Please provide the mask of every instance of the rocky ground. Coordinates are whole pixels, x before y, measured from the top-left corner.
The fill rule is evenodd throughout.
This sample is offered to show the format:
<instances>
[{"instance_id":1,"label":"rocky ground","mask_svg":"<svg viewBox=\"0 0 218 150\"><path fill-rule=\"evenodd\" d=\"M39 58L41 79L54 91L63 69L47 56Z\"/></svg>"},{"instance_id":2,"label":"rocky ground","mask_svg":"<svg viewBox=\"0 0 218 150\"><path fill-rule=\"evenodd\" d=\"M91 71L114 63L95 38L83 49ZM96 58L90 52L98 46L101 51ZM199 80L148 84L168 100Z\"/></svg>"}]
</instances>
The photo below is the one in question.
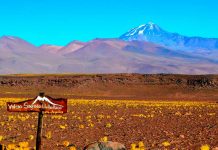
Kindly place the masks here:
<instances>
[{"instance_id":1,"label":"rocky ground","mask_svg":"<svg viewBox=\"0 0 218 150\"><path fill-rule=\"evenodd\" d=\"M218 105L218 75L201 75L197 76L185 75L169 75L161 74L155 75L133 74L105 74L79 75L63 74L61 75L16 75L0 76L0 109L1 113L0 118L0 143L6 144L28 141L32 147L35 145L35 140L37 121L37 113L10 113L6 111L5 103L10 96L12 101L15 97L24 98L32 98L36 96L42 91L48 95L54 97L70 98L68 108L68 113L61 115L44 115L43 138L43 149L67 149L63 147L63 140L76 145L79 149L106 136L109 140L123 143L129 150L132 143L137 143L141 141L145 144L146 148L151 150L168 149L195 150L206 144L213 148L218 146L218 142L217 138L218 132ZM164 142L169 146L165 147Z\"/></svg>"},{"instance_id":2,"label":"rocky ground","mask_svg":"<svg viewBox=\"0 0 218 150\"><path fill-rule=\"evenodd\" d=\"M123 143L129 150L131 144L140 142L141 140L145 145L146 149L157 150L165 149L194 150L200 149L201 146L206 144L213 148L218 146L218 141L217 137L218 133L218 105L215 103L204 102L198 103L188 102L182 103L176 102L168 103L164 102L122 101L86 101L81 101L69 102L68 113L61 115L44 115L43 138L43 149L67 149L62 146L63 141L68 141L76 146L80 149L86 145L99 140L106 136L109 140ZM1 126L0 135L4 136L4 139L0 142L4 144L17 143L23 141L28 141L32 147L34 146L36 133L37 113L12 113L6 112L6 108L2 106L0 120ZM163 142L171 144L165 148ZM34 135L34 139L30 139L30 135ZM51 133L49 138L49 132Z\"/></svg>"},{"instance_id":3,"label":"rocky ground","mask_svg":"<svg viewBox=\"0 0 218 150\"><path fill-rule=\"evenodd\" d=\"M44 91L45 93L54 97L81 98L87 98L118 99L137 99L162 100L202 100L206 101L210 100L217 101L218 99L218 75L173 75L159 74L155 75L135 74L92 74L88 75L72 74L65 74L60 75L18 75L0 76L0 97L35 97L40 91Z\"/></svg>"}]
</instances>

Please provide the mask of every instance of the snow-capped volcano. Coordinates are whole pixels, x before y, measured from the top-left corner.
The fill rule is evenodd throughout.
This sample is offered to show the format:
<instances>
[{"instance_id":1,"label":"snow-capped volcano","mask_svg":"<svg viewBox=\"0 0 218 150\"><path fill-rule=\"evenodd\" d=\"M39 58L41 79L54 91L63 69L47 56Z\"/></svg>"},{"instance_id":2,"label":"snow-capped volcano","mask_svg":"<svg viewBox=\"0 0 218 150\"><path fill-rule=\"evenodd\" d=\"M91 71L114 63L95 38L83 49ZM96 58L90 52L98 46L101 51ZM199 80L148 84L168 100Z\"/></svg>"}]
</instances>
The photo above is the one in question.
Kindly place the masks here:
<instances>
[{"instance_id":1,"label":"snow-capped volcano","mask_svg":"<svg viewBox=\"0 0 218 150\"><path fill-rule=\"evenodd\" d=\"M205 50L218 50L218 39L214 38L191 37L181 35L177 33L173 33L166 31L160 27L156 24L149 22L149 23L141 25L137 27L132 29L126 33L121 36L120 35L120 39L128 41L145 41L150 42L173 49L186 50L200 50L198 49Z\"/></svg>"},{"instance_id":2,"label":"snow-capped volcano","mask_svg":"<svg viewBox=\"0 0 218 150\"><path fill-rule=\"evenodd\" d=\"M147 23L149 24L144 24L139 26L139 27L134 28L129 31L121 36L120 38L124 40L132 41L135 40L147 41L154 40L155 37L158 37L159 39L160 36L168 34L167 32L162 29L157 25L151 22Z\"/></svg>"},{"instance_id":3,"label":"snow-capped volcano","mask_svg":"<svg viewBox=\"0 0 218 150\"><path fill-rule=\"evenodd\" d=\"M121 37L126 38L124 37L128 38L132 38L132 36L148 35L152 35L154 36L158 35L157 36L161 34L162 31L163 33L163 30L157 25L151 22L147 23L149 24L145 24L141 25L138 27L132 29Z\"/></svg>"}]
</instances>

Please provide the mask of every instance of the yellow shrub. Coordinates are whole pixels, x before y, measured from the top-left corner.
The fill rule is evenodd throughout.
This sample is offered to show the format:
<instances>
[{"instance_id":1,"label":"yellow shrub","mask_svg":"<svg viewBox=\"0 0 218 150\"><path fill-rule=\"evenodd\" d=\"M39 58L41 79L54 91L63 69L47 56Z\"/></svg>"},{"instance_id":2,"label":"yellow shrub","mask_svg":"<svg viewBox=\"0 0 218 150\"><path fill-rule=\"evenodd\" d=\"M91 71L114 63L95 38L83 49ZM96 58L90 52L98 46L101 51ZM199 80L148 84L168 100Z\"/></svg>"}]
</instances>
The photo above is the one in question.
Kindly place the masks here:
<instances>
[{"instance_id":1,"label":"yellow shrub","mask_svg":"<svg viewBox=\"0 0 218 150\"><path fill-rule=\"evenodd\" d=\"M0 136L0 143L2 141L4 137L2 136Z\"/></svg>"},{"instance_id":2,"label":"yellow shrub","mask_svg":"<svg viewBox=\"0 0 218 150\"><path fill-rule=\"evenodd\" d=\"M89 123L88 126L90 127L94 127L94 124L93 123Z\"/></svg>"},{"instance_id":3,"label":"yellow shrub","mask_svg":"<svg viewBox=\"0 0 218 150\"><path fill-rule=\"evenodd\" d=\"M138 145L140 149L141 150L145 150L145 146L143 142L141 140L138 144Z\"/></svg>"},{"instance_id":4,"label":"yellow shrub","mask_svg":"<svg viewBox=\"0 0 218 150\"><path fill-rule=\"evenodd\" d=\"M136 144L132 143L134 144L131 144L131 150L136 150Z\"/></svg>"},{"instance_id":5,"label":"yellow shrub","mask_svg":"<svg viewBox=\"0 0 218 150\"><path fill-rule=\"evenodd\" d=\"M200 149L203 150L210 150L210 149L209 145L202 145Z\"/></svg>"},{"instance_id":6,"label":"yellow shrub","mask_svg":"<svg viewBox=\"0 0 218 150\"><path fill-rule=\"evenodd\" d=\"M170 143L167 141L166 141L161 144L165 147L170 146Z\"/></svg>"},{"instance_id":7,"label":"yellow shrub","mask_svg":"<svg viewBox=\"0 0 218 150\"><path fill-rule=\"evenodd\" d=\"M76 147L75 146L71 146L70 149L71 150L76 150Z\"/></svg>"},{"instance_id":8,"label":"yellow shrub","mask_svg":"<svg viewBox=\"0 0 218 150\"><path fill-rule=\"evenodd\" d=\"M99 141L105 142L109 141L108 140L107 136L106 136L100 139L102 140Z\"/></svg>"},{"instance_id":9,"label":"yellow shrub","mask_svg":"<svg viewBox=\"0 0 218 150\"><path fill-rule=\"evenodd\" d=\"M34 138L33 134L32 136L31 134L29 137L30 140L33 140Z\"/></svg>"},{"instance_id":10,"label":"yellow shrub","mask_svg":"<svg viewBox=\"0 0 218 150\"><path fill-rule=\"evenodd\" d=\"M29 147L29 143L27 142L19 142L19 146L22 148L28 148Z\"/></svg>"},{"instance_id":11,"label":"yellow shrub","mask_svg":"<svg viewBox=\"0 0 218 150\"><path fill-rule=\"evenodd\" d=\"M52 135L51 131L48 131L45 136L46 136L47 139L51 139Z\"/></svg>"},{"instance_id":12,"label":"yellow shrub","mask_svg":"<svg viewBox=\"0 0 218 150\"><path fill-rule=\"evenodd\" d=\"M82 129L84 128L84 125L79 125L79 128Z\"/></svg>"},{"instance_id":13,"label":"yellow shrub","mask_svg":"<svg viewBox=\"0 0 218 150\"><path fill-rule=\"evenodd\" d=\"M63 125L59 125L59 126L61 129L65 129L67 127Z\"/></svg>"},{"instance_id":14,"label":"yellow shrub","mask_svg":"<svg viewBox=\"0 0 218 150\"><path fill-rule=\"evenodd\" d=\"M7 147L7 149L12 150L12 149L16 149L16 145L14 144L9 144Z\"/></svg>"},{"instance_id":15,"label":"yellow shrub","mask_svg":"<svg viewBox=\"0 0 218 150\"><path fill-rule=\"evenodd\" d=\"M69 141L63 141L62 145L63 143L63 146L68 147L70 145Z\"/></svg>"},{"instance_id":16,"label":"yellow shrub","mask_svg":"<svg viewBox=\"0 0 218 150\"><path fill-rule=\"evenodd\" d=\"M106 126L108 128L112 127L111 123L107 123Z\"/></svg>"}]
</instances>

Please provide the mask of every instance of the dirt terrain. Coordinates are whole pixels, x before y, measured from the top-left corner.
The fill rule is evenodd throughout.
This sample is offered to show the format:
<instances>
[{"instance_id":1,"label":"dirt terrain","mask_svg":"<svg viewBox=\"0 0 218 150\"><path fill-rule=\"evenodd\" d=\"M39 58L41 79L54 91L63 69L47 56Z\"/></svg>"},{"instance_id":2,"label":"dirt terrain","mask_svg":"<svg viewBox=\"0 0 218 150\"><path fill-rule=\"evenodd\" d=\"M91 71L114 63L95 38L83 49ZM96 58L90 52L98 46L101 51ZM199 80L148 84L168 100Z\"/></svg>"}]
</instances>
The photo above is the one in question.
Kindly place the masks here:
<instances>
[{"instance_id":1,"label":"dirt terrain","mask_svg":"<svg viewBox=\"0 0 218 150\"><path fill-rule=\"evenodd\" d=\"M64 74L60 75L16 75L0 76L0 97L29 97L36 96L40 91L44 91L45 93L54 97L80 98L97 99L128 99L171 100L197 100L218 101L218 75L174 75L160 74L154 75L150 74L92 74L88 75L72 74Z\"/></svg>"},{"instance_id":2,"label":"dirt terrain","mask_svg":"<svg viewBox=\"0 0 218 150\"><path fill-rule=\"evenodd\" d=\"M218 130L218 102L218 75L201 75L197 76L185 75L169 75L161 74L155 75L133 74L123 74L71 75L68 74L64 75L16 75L0 76L0 143L6 145L13 143L16 144L23 141L28 141L31 147L35 147L35 139L37 123L37 113L21 113L7 112L6 107L6 102L20 100L28 97L32 98L36 96L39 92L44 91L48 96L68 98L68 113L61 115L45 115L43 123L43 149L53 149L55 150L70 149L63 146L64 140L73 144L79 149L82 149L86 145L99 140L104 137L112 141L123 143L129 150L132 143L136 144L141 141L145 144L146 149L155 150L170 149L189 150L199 150L202 145L207 145L213 148L218 147L218 142L217 138Z\"/></svg>"},{"instance_id":3,"label":"dirt terrain","mask_svg":"<svg viewBox=\"0 0 218 150\"><path fill-rule=\"evenodd\" d=\"M212 148L218 147L218 138L217 140L218 130L217 121L218 115L218 106L216 103L202 102L165 102L131 101L125 100L115 101L103 100L99 101L87 100L69 100L68 113L61 115L45 115L43 123L43 150L47 150L52 149L57 150L68 149L63 147L63 141L68 141L76 146L80 150L86 145L99 140L106 136L108 140L122 143L130 150L131 144L141 141L145 144L145 148L149 150L199 150L202 145L208 145ZM35 139L37 122L37 113L11 113L7 112L5 106L0 108L1 113L0 120L1 125L0 132L0 136L3 136L1 143L7 145L11 143L18 143L24 141L29 142L31 147L34 147L35 143ZM30 138L31 134L35 138ZM169 144L164 146L164 142Z\"/></svg>"}]
</instances>

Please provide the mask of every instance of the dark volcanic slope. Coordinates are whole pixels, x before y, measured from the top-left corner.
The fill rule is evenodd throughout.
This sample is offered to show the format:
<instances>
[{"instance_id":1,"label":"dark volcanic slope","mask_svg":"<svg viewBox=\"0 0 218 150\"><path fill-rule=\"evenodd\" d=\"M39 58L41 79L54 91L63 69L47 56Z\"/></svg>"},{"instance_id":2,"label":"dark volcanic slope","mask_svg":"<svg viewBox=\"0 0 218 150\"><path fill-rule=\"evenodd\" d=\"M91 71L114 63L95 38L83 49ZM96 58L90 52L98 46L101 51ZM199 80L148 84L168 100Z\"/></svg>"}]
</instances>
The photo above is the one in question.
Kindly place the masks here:
<instances>
[{"instance_id":1,"label":"dark volcanic slope","mask_svg":"<svg viewBox=\"0 0 218 150\"><path fill-rule=\"evenodd\" d=\"M155 75L133 74L108 74L110 75L102 74L94 75L29 75L21 76L23 75L0 76L0 97L29 97L36 96L37 92L43 91L47 94L53 96L59 97L82 98L86 98L129 99L136 99L159 100L218 100L218 75L201 75L197 76L183 75L167 75L161 74Z\"/></svg>"}]
</instances>

